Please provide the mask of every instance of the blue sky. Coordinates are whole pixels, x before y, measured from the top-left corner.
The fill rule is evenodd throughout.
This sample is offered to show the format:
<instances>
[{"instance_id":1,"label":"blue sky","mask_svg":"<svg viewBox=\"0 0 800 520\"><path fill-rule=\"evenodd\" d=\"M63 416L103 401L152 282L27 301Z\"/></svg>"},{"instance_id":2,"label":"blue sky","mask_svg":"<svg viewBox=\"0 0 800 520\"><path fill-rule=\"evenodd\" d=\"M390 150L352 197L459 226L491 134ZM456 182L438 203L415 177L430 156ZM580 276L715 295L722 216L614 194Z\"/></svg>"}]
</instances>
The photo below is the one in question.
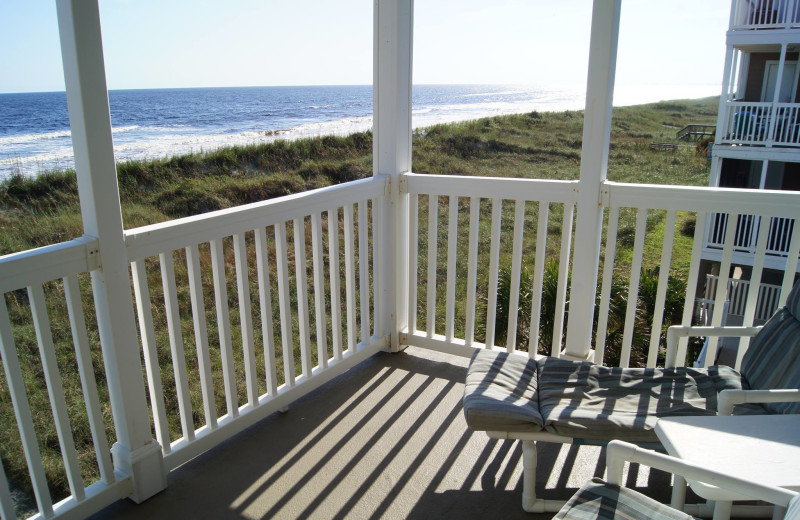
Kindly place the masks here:
<instances>
[{"instance_id":1,"label":"blue sky","mask_svg":"<svg viewBox=\"0 0 800 520\"><path fill-rule=\"evenodd\" d=\"M110 89L133 88L273 85L368 84L372 81L372 2L368 0L307 1L239 0L100 0L108 84ZM591 0L415 0L414 83L476 83L556 85L585 85L591 11ZM623 0L616 85L713 85L721 82L730 0ZM54 0L2 0L0 10L0 92L52 91L64 90Z\"/></svg>"}]
</instances>

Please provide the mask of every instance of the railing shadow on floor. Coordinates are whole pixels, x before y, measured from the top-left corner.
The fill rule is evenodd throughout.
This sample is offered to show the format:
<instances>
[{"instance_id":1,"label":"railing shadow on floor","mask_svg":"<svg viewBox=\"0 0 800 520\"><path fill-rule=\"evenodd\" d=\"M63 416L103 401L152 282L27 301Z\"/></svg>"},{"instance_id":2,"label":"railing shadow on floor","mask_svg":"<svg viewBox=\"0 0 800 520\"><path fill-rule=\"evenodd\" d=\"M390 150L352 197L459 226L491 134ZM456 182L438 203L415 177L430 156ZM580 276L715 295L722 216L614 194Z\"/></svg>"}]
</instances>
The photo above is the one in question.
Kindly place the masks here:
<instances>
[{"instance_id":1,"label":"railing shadow on floor","mask_svg":"<svg viewBox=\"0 0 800 520\"><path fill-rule=\"evenodd\" d=\"M514 441L501 441L467 430L461 407L466 360L412 349L413 353L379 354L296 402L287 413L273 415L173 472L167 490L140 505L122 501L98 514L97 518L173 517L260 518L426 518L457 514L466 517L547 518L551 515L531 516L521 509L521 443ZM539 480L543 493L555 499L568 499L582 482L605 471L604 454L600 448L541 443ZM629 472L629 485L661 499L668 500L669 481L667 476L647 475L645 486L636 468Z\"/></svg>"}]
</instances>

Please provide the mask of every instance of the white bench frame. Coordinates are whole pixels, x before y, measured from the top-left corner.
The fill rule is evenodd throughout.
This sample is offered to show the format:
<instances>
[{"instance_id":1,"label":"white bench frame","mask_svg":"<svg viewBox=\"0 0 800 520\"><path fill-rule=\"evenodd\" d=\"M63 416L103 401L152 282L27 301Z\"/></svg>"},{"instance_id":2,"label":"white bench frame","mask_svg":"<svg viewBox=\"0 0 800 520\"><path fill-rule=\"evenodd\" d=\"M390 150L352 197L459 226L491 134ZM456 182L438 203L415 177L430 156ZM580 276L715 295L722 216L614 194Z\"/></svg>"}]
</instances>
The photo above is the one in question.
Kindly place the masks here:
<instances>
[{"instance_id":1,"label":"white bench frame","mask_svg":"<svg viewBox=\"0 0 800 520\"><path fill-rule=\"evenodd\" d=\"M536 474L538 458L536 442L540 441L567 444L576 444L576 438L563 436L544 431L532 432L486 431L490 438L504 440L520 440L522 444L523 481L522 506L525 511L534 513L558 512L566 501L541 499L536 496ZM700 336L733 337L751 337L757 334L762 327L743 327L673 326L668 329L665 368L678 367L677 360L686 358L686 347L679 348L679 339ZM735 404L750 403L800 401L800 390L725 390L719 395L718 415L730 415ZM672 506L694 516L712 516L714 503L685 505L686 480L680 476L676 476L673 489ZM759 506L736 506L735 510L737 514L761 516L767 510ZM579 444L588 444L581 439L577 439ZM737 359L741 361L741 354Z\"/></svg>"}]
</instances>

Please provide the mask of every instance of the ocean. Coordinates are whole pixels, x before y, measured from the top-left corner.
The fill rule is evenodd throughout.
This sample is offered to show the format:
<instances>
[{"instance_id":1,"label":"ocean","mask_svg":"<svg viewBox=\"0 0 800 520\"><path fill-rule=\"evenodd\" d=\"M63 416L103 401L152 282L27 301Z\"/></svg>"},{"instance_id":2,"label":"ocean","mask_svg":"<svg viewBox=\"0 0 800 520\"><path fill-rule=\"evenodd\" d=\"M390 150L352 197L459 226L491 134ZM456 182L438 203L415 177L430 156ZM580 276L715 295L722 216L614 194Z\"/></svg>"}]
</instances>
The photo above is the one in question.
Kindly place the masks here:
<instances>
[{"instance_id":1,"label":"ocean","mask_svg":"<svg viewBox=\"0 0 800 520\"><path fill-rule=\"evenodd\" d=\"M321 135L343 135L370 129L372 124L372 86L307 86L303 87L246 87L128 90L111 90L109 96L116 160L151 159L211 150L228 145L259 143ZM0 94L0 179L16 173L32 176L47 170L72 168L74 164L65 92ZM412 126L418 128L440 123L468 120L488 116L523 112L583 109L585 90L578 87L551 87L488 85L418 85L412 89ZM719 86L629 88L627 92L615 92L615 105L635 104L670 99L709 96L719 94Z\"/></svg>"}]
</instances>

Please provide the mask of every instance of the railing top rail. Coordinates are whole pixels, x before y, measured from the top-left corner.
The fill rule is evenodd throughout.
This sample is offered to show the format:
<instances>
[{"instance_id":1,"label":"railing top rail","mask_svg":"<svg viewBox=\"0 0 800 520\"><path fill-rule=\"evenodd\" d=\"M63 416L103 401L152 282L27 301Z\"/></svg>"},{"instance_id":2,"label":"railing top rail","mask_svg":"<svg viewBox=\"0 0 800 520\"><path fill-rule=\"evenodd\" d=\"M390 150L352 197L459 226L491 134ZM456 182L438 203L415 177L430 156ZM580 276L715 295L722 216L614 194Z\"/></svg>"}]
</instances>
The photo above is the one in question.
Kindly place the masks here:
<instances>
[{"instance_id":1,"label":"railing top rail","mask_svg":"<svg viewBox=\"0 0 800 520\"><path fill-rule=\"evenodd\" d=\"M734 211L745 214L796 218L800 218L800 192L748 189L640 184L620 183L606 181L603 188L605 201L610 207L630 207L671 210L729 212Z\"/></svg>"},{"instance_id":2,"label":"railing top rail","mask_svg":"<svg viewBox=\"0 0 800 520\"><path fill-rule=\"evenodd\" d=\"M731 100L726 103L733 106L739 106L762 107L769 107L774 104L771 102L757 102L738 100Z\"/></svg>"},{"instance_id":3,"label":"railing top rail","mask_svg":"<svg viewBox=\"0 0 800 520\"><path fill-rule=\"evenodd\" d=\"M267 226L371 198L381 196L385 193L388 177L378 176L240 206L141 227L125 231L125 238L130 261L164 252L258 228Z\"/></svg>"},{"instance_id":4,"label":"railing top rail","mask_svg":"<svg viewBox=\"0 0 800 520\"><path fill-rule=\"evenodd\" d=\"M99 267L98 242L95 237L85 236L69 241L7 255L0 257L0 294L26 287L33 284L57 279L69 275L90 271Z\"/></svg>"},{"instance_id":5,"label":"railing top rail","mask_svg":"<svg viewBox=\"0 0 800 520\"><path fill-rule=\"evenodd\" d=\"M443 196L453 195L469 197L496 198L514 200L544 201L568 203L577 201L578 181L570 181L512 178L492 177L475 177L448 175L416 174L410 174L405 177L407 192L411 194L427 194Z\"/></svg>"}]
</instances>

